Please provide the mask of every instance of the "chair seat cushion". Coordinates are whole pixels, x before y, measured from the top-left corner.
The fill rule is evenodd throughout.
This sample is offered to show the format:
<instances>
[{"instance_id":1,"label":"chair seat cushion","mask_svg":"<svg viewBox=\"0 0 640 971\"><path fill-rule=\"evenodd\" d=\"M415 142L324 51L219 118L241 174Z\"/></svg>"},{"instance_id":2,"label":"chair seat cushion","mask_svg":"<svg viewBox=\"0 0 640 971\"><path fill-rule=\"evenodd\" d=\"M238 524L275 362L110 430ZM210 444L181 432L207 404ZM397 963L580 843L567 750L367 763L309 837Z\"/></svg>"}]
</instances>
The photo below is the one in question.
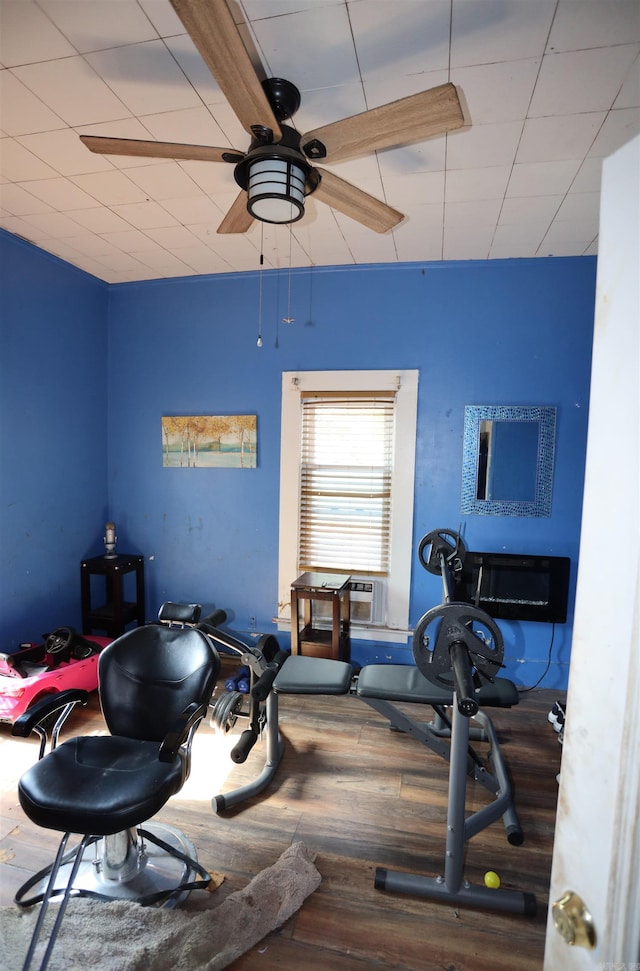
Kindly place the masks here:
<instances>
[{"instance_id":1,"label":"chair seat cushion","mask_svg":"<svg viewBox=\"0 0 640 971\"><path fill-rule=\"evenodd\" d=\"M154 741L144 741L117 736L89 736L73 738L61 744L45 758L28 769L20 779L18 790L20 804L29 818L39 826L57 831L104 836L135 826L156 814L184 782L183 760L180 755L170 764L158 760L159 744Z\"/></svg>"}]
</instances>

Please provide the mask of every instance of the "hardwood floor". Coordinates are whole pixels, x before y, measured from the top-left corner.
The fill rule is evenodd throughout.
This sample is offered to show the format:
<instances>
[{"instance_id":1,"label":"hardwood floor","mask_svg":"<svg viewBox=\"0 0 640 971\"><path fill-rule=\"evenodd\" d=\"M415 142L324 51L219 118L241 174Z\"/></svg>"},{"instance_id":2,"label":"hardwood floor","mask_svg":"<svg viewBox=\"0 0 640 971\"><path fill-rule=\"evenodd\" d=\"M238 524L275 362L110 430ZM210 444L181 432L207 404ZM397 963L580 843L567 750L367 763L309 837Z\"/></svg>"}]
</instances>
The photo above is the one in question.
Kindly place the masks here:
<instances>
[{"instance_id":1,"label":"hardwood floor","mask_svg":"<svg viewBox=\"0 0 640 971\"><path fill-rule=\"evenodd\" d=\"M389 730L389 723L358 699L292 696L280 698L280 723L286 750L274 781L263 794L218 816L211 808L211 797L255 778L264 763L264 744L258 744L244 766L233 766L227 755L233 736L221 736L204 724L196 735L191 776L182 792L170 801L158 818L178 827L194 841L201 863L226 875L219 899L244 885L294 841L303 840L316 859L323 883L292 919L233 964L233 971L437 971L541 971L561 748L546 716L558 693L539 689L524 695L516 708L491 712L515 788L517 810L526 837L522 847L509 845L500 820L467 843L465 879L481 885L486 869L499 872L503 886L535 893L539 911L534 918L469 908L373 889L376 866L435 876L444 872L448 763L410 737ZM53 858L58 835L37 828L24 816L16 796L18 776L37 758L37 742L12 738L8 725L0 727L3 778L0 811L0 904L9 906L20 883ZM105 730L95 696L89 708L72 714L63 737ZM489 801L485 788L470 781L467 791L467 811L473 811ZM415 719L430 721L431 709L412 706ZM185 907L199 910L204 896L193 893ZM476 743L477 754L485 756L487 746Z\"/></svg>"}]
</instances>

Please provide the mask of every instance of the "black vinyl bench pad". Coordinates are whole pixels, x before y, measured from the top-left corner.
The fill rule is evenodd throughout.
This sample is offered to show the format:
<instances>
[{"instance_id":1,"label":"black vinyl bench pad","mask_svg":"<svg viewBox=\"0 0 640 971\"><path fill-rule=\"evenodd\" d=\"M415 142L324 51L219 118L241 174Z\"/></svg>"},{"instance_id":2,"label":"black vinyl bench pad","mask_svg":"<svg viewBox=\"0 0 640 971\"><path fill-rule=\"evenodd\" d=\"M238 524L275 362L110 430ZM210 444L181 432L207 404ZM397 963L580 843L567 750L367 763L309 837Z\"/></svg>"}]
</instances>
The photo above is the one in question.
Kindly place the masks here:
<instances>
[{"instance_id":1,"label":"black vinyl bench pad","mask_svg":"<svg viewBox=\"0 0 640 971\"><path fill-rule=\"evenodd\" d=\"M453 700L453 690L431 683L414 665L376 664L363 667L358 676L356 693L359 698L433 705L451 705ZM298 655L293 655L286 660L274 682L274 689L278 694L341 695L348 693L354 672L352 666L345 662ZM507 679L497 678L493 684L484 684L477 693L478 704L482 707L510 707L518 703L519 697L516 686Z\"/></svg>"}]
</instances>

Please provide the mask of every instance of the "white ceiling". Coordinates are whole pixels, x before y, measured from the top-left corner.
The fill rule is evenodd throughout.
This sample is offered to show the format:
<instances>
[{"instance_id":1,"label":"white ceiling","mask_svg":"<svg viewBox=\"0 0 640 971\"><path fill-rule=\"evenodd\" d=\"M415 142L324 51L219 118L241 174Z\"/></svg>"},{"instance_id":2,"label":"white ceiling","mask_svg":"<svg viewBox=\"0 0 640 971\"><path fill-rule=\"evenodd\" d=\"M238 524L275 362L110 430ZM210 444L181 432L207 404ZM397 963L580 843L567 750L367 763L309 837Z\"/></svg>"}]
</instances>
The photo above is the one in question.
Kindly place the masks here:
<instances>
[{"instance_id":1,"label":"white ceiling","mask_svg":"<svg viewBox=\"0 0 640 971\"><path fill-rule=\"evenodd\" d=\"M238 193L231 164L99 156L89 152L78 139L80 133L249 149L249 141L167 0L0 0L1 226L109 283L257 269L262 247L266 267L381 263L596 254L601 160L640 131L640 2L631 0L231 0L230 7L265 75L291 79L302 92L302 104L292 123L303 132L448 81L457 85L468 125L461 130L408 147L387 150L327 168L407 215L396 229L380 236L309 196L304 219L290 227L255 223L245 235L218 235L216 229Z\"/></svg>"}]
</instances>

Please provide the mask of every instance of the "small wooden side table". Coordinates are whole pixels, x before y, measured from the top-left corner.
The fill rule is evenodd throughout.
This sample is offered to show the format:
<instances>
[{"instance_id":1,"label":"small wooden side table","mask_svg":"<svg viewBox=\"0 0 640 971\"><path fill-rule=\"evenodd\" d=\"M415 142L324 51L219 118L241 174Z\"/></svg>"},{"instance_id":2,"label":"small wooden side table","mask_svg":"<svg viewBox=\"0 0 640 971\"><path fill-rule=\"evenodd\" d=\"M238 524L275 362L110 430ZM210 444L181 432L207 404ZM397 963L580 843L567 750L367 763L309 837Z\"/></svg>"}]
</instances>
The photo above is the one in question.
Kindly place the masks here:
<instances>
[{"instance_id":1,"label":"small wooden side table","mask_svg":"<svg viewBox=\"0 0 640 971\"><path fill-rule=\"evenodd\" d=\"M89 634L96 630L107 632L107 636L116 637L120 636L128 625L135 622L138 627L145 625L144 565L144 557L140 555L118 554L112 556L102 555L81 561L81 600L83 633ZM99 575L105 577L105 593L104 602L99 606L92 606L91 575ZM135 601L125 599L125 575L135 572Z\"/></svg>"},{"instance_id":2,"label":"small wooden side table","mask_svg":"<svg viewBox=\"0 0 640 971\"><path fill-rule=\"evenodd\" d=\"M291 585L291 646L292 654L301 654L338 660L348 660L349 649L350 599L350 577L342 575L307 572L298 577ZM313 601L330 601L332 609L331 629L320 628L314 625L313 616ZM300 628L300 605L302 601L303 626Z\"/></svg>"}]
</instances>

